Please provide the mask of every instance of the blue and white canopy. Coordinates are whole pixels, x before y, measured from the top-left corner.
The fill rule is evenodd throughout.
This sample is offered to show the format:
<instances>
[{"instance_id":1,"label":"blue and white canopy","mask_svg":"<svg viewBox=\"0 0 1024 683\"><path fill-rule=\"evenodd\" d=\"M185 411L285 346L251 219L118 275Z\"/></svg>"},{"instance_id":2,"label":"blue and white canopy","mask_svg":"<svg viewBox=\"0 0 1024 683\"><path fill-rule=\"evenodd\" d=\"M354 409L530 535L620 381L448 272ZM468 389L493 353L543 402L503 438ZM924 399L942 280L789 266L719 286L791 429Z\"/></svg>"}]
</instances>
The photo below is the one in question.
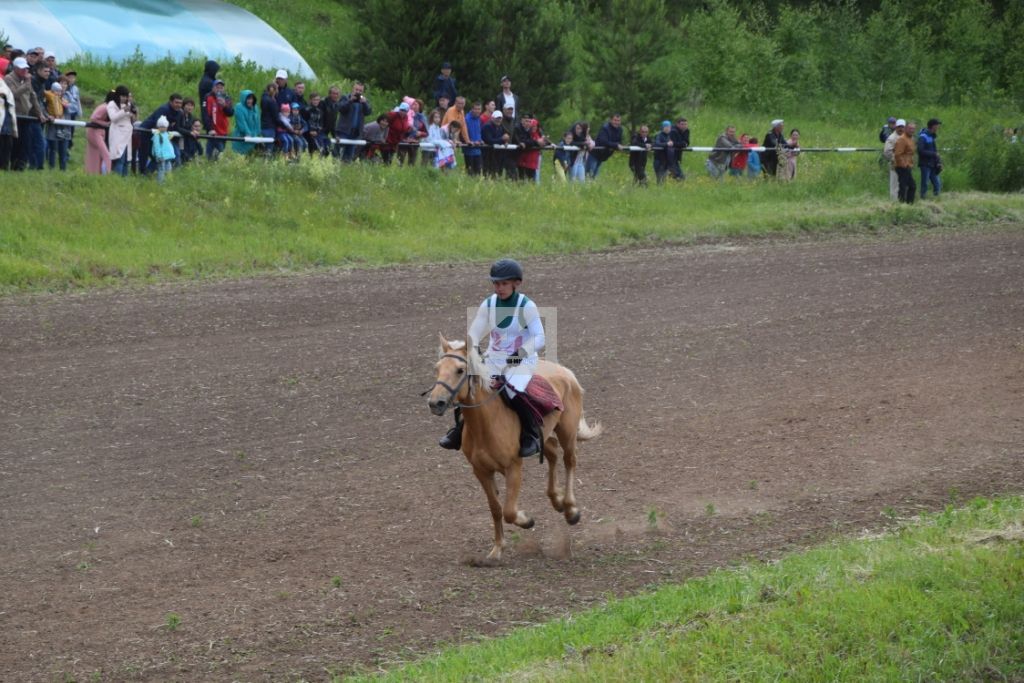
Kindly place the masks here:
<instances>
[{"instance_id":1,"label":"blue and white canopy","mask_svg":"<svg viewBox=\"0 0 1024 683\"><path fill-rule=\"evenodd\" d=\"M219 0L18 0L0 2L0 26L15 46L26 50L39 46L55 53L59 63L68 62L74 55L85 54L117 61L130 57L139 49L146 58L155 60L170 56L179 60L191 54L212 59L233 59L236 55L269 69L283 69L309 77L315 74L299 53L280 34L259 18L240 8Z\"/></svg>"}]
</instances>

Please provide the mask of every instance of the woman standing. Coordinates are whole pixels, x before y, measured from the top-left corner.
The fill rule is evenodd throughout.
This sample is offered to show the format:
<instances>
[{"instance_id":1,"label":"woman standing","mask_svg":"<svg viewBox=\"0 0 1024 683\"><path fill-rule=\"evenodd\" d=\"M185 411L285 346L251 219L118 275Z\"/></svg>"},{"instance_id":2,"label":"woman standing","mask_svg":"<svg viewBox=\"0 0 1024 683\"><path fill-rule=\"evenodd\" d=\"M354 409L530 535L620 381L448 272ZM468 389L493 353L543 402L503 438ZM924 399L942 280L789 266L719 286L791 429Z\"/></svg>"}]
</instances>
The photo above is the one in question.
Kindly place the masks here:
<instances>
[{"instance_id":1,"label":"woman standing","mask_svg":"<svg viewBox=\"0 0 1024 683\"><path fill-rule=\"evenodd\" d=\"M110 124L110 120L106 101L96 107L90 117L86 132L85 173L103 175L110 172L111 160L106 141L106 137ZM108 94L107 101L113 94L113 90Z\"/></svg>"},{"instance_id":2,"label":"woman standing","mask_svg":"<svg viewBox=\"0 0 1024 683\"><path fill-rule=\"evenodd\" d=\"M106 108L110 123L108 145L113 173L127 177L131 158L133 126L135 118L132 112L129 101L130 93L126 86L120 85L107 96Z\"/></svg>"},{"instance_id":3,"label":"woman standing","mask_svg":"<svg viewBox=\"0 0 1024 683\"><path fill-rule=\"evenodd\" d=\"M781 150L781 157L778 171L778 175L781 180L791 181L795 178L797 166L797 158L800 152L799 145L800 134L798 129L793 128L788 139L783 144Z\"/></svg>"}]
</instances>

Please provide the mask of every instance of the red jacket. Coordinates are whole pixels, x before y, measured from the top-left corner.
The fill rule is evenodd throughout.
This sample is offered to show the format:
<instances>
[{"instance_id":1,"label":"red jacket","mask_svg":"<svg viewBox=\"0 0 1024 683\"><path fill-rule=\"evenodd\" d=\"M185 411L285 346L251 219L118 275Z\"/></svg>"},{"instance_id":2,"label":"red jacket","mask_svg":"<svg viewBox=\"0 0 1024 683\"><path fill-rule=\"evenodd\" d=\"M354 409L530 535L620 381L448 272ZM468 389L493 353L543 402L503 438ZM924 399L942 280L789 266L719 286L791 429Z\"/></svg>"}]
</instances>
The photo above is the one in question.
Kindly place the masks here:
<instances>
[{"instance_id":1,"label":"red jacket","mask_svg":"<svg viewBox=\"0 0 1024 683\"><path fill-rule=\"evenodd\" d=\"M230 127L228 118L233 115L233 109L230 98L225 95L223 101L218 101L216 95L212 94L207 97L205 105L207 114L213 126L212 130L217 135L225 136L229 134Z\"/></svg>"},{"instance_id":2,"label":"red jacket","mask_svg":"<svg viewBox=\"0 0 1024 683\"><path fill-rule=\"evenodd\" d=\"M397 145L405 138L406 134L410 129L408 119L408 111L388 111L387 116L389 124L385 142L387 148L393 150L397 149Z\"/></svg>"}]
</instances>

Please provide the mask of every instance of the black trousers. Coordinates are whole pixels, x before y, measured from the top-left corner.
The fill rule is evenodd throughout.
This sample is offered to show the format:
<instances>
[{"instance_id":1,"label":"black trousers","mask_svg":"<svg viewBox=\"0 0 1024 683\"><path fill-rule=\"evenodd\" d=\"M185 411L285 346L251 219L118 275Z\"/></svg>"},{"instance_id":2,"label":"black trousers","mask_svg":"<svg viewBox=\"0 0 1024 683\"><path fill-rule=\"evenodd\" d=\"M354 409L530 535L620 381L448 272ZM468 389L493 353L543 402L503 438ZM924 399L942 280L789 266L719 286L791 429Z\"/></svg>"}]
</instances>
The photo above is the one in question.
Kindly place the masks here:
<instances>
[{"instance_id":1,"label":"black trousers","mask_svg":"<svg viewBox=\"0 0 1024 683\"><path fill-rule=\"evenodd\" d=\"M915 201L916 185L911 168L901 168L897 167L895 170L897 175L898 185L898 198L900 202L911 204Z\"/></svg>"},{"instance_id":2,"label":"black trousers","mask_svg":"<svg viewBox=\"0 0 1024 683\"><path fill-rule=\"evenodd\" d=\"M14 147L15 137L8 135L0 135L0 171L5 171L10 170L12 151Z\"/></svg>"}]
</instances>

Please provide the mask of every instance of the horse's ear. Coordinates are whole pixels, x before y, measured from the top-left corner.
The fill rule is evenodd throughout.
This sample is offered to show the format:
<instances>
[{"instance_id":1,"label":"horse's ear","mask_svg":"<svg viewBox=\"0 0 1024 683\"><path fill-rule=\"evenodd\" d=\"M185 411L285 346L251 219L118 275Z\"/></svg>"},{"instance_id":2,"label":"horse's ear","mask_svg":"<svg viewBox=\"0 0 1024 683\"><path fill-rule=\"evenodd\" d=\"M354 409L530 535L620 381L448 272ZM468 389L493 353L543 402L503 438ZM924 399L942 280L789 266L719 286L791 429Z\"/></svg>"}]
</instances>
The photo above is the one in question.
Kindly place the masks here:
<instances>
[{"instance_id":1,"label":"horse's ear","mask_svg":"<svg viewBox=\"0 0 1024 683\"><path fill-rule=\"evenodd\" d=\"M438 334L440 345L442 355L443 354L450 350L450 346L448 341L440 331Z\"/></svg>"}]
</instances>

